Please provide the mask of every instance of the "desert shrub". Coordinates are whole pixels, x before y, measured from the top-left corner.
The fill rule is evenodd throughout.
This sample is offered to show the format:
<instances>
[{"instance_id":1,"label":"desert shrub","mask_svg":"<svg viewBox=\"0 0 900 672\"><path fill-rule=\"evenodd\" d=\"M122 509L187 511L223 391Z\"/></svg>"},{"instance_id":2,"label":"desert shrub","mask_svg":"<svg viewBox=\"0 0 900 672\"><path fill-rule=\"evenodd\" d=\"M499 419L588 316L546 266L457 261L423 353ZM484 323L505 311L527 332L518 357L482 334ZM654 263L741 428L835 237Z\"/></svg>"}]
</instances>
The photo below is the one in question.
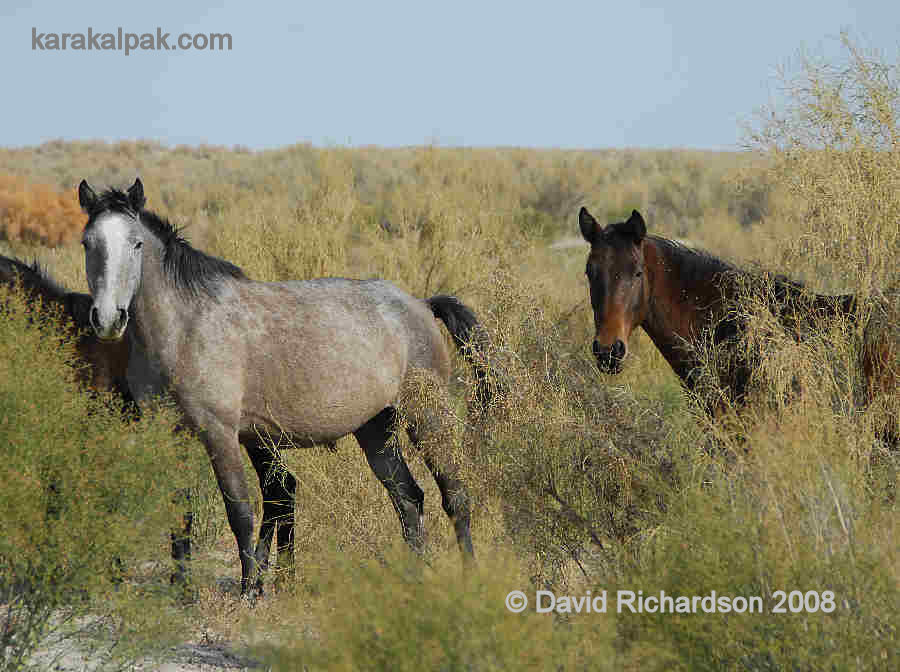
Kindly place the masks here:
<instances>
[{"instance_id":1,"label":"desert shrub","mask_svg":"<svg viewBox=\"0 0 900 672\"><path fill-rule=\"evenodd\" d=\"M891 669L897 666L896 606L900 597L896 575L897 545L883 541L896 533L896 505L882 506L881 498L872 496L868 461L848 459L848 454L869 448L842 420L820 406L791 407L778 421L762 412L744 437L742 458L729 466L718 459L687 481L679 496L670 498L669 515L653 536L646 540L639 561L627 575L625 589L641 588L645 595L705 595L762 597L762 613L630 614L620 624L620 632L631 650L665 649L675 657L657 669L698 670ZM784 602L784 613L776 613L776 591L831 592L834 606L827 614L817 607L793 611Z\"/></svg>"},{"instance_id":2,"label":"desert shrub","mask_svg":"<svg viewBox=\"0 0 900 672\"><path fill-rule=\"evenodd\" d=\"M236 214L219 218L220 225L210 233L210 245L218 253L236 263L255 279L270 281L311 278L339 274L346 266L346 241L350 232L349 222L356 205L352 190L352 176L339 156L319 167L322 181L313 184L302 198L288 202L264 203L254 208L254 221L248 222L244 214ZM247 237L246 232L251 226L255 234Z\"/></svg>"},{"instance_id":3,"label":"desert shrub","mask_svg":"<svg viewBox=\"0 0 900 672\"><path fill-rule=\"evenodd\" d=\"M46 184L30 182L23 178L10 175L0 175L0 232L5 239L15 241L22 240L52 246L64 244L73 241L80 233L84 224L84 218L73 192L67 191L61 192Z\"/></svg>"},{"instance_id":4,"label":"desert shrub","mask_svg":"<svg viewBox=\"0 0 900 672\"><path fill-rule=\"evenodd\" d=\"M674 439L689 428L690 413L683 398L672 405L668 393L653 399L639 396L633 388L599 376L579 330L570 331L571 312L547 300L530 281L500 273L495 278L482 302L492 308L483 316L493 340L490 361L503 388L486 413L476 419L466 436L470 458L467 479L481 500L495 500L504 520L505 535L530 571L535 585L574 586L594 577L608 559L637 540L656 525L666 509L666 501L679 481L673 464L683 450ZM475 381L465 367L459 373L469 390Z\"/></svg>"},{"instance_id":5,"label":"desert shrub","mask_svg":"<svg viewBox=\"0 0 900 672\"><path fill-rule=\"evenodd\" d=\"M115 399L78 390L73 372L74 347L63 339L53 318L39 318L14 295L3 289L5 313L0 323L0 482L0 517L3 521L0 549L0 661L2 669L49 665L67 640L97 649L97 659L112 663L149 653L171 639L180 618L170 610L168 534L182 515L173 500L174 490L187 484L200 471L187 450L186 439L172 435L173 415L170 408L147 413L139 423L126 422Z\"/></svg>"},{"instance_id":6,"label":"desert shrub","mask_svg":"<svg viewBox=\"0 0 900 672\"><path fill-rule=\"evenodd\" d=\"M426 569L404 549L394 549L383 563L332 551L327 567L314 571L306 588L283 600L282 605L292 617L280 625L273 637L271 625L258 621L254 624L269 642L256 645L254 654L275 670L358 670L495 670L524 669L531 670L616 669L613 622L595 614L577 621L562 622L548 614L536 614L532 608L518 615L508 612L504 601L509 590L525 588L527 581L516 564L503 554L497 555L463 578L456 567L443 562ZM311 599L325 607L327 615L316 632L297 619Z\"/></svg>"},{"instance_id":7,"label":"desert shrub","mask_svg":"<svg viewBox=\"0 0 900 672\"><path fill-rule=\"evenodd\" d=\"M741 226L745 229L762 222L769 216L773 206L773 184L766 179L766 175L757 167L743 170L733 184L729 183L726 196L728 214L736 219Z\"/></svg>"},{"instance_id":8,"label":"desert shrub","mask_svg":"<svg viewBox=\"0 0 900 672\"><path fill-rule=\"evenodd\" d=\"M841 39L846 57L840 62L830 63L801 54L798 66L781 77L788 98L784 104L769 109L748 136L748 145L770 157L768 177L793 197L775 214L801 234L784 246L779 263L823 280L830 286L844 287L867 295L875 288L898 284L896 261L900 247L900 86L897 65L886 61L880 54L863 49L846 33Z\"/></svg>"}]
</instances>

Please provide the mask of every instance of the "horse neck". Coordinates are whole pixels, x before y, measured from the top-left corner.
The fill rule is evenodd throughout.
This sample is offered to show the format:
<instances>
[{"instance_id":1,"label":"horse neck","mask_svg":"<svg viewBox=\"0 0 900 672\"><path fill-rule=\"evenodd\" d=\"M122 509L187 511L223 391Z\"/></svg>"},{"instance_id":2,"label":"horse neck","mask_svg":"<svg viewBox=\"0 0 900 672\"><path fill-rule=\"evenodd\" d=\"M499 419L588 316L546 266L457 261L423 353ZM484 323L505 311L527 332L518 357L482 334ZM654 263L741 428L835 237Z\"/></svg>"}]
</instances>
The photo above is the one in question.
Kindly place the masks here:
<instances>
[{"instance_id":1,"label":"horse neck","mask_svg":"<svg viewBox=\"0 0 900 672\"><path fill-rule=\"evenodd\" d=\"M177 343L182 323L176 316L186 309L183 299L176 290L173 283L167 278L164 266L165 250L164 244L153 236L148 236L144 248L140 282L130 308L131 315L134 320L134 329L129 331L144 348L159 352Z\"/></svg>"},{"instance_id":2,"label":"horse neck","mask_svg":"<svg viewBox=\"0 0 900 672\"><path fill-rule=\"evenodd\" d=\"M16 260L0 256L0 281L10 285L17 285L32 297L39 297L46 303L64 304L66 290L40 271Z\"/></svg>"},{"instance_id":3,"label":"horse neck","mask_svg":"<svg viewBox=\"0 0 900 672\"><path fill-rule=\"evenodd\" d=\"M65 289L57 285L43 276L38 276L34 282L27 283L33 291L40 295L43 301L50 302L66 307L66 297L68 293Z\"/></svg>"},{"instance_id":4,"label":"horse neck","mask_svg":"<svg viewBox=\"0 0 900 672\"><path fill-rule=\"evenodd\" d=\"M723 275L722 270L712 263L700 273L693 269L686 273L687 260L684 252L663 243L653 237L647 237L644 243L644 255L646 271L646 280L649 285L649 310L641 326L673 369L683 380L687 380L691 372L699 363L692 351L691 345L696 344L704 327L720 314L723 303L722 287Z\"/></svg>"},{"instance_id":5,"label":"horse neck","mask_svg":"<svg viewBox=\"0 0 900 672\"><path fill-rule=\"evenodd\" d=\"M687 380L699 362L690 347L696 345L704 329L717 324L725 315L725 303L746 291L746 280L753 277L713 258L692 258L694 252L661 242L650 236L644 243L644 255L650 292L648 315L641 325L673 369L682 379ZM813 294L809 300L804 299L803 290L786 282L782 286L784 296L770 307L784 327L795 333L806 315L827 320L842 316L856 320L857 298L851 294L830 296Z\"/></svg>"}]
</instances>

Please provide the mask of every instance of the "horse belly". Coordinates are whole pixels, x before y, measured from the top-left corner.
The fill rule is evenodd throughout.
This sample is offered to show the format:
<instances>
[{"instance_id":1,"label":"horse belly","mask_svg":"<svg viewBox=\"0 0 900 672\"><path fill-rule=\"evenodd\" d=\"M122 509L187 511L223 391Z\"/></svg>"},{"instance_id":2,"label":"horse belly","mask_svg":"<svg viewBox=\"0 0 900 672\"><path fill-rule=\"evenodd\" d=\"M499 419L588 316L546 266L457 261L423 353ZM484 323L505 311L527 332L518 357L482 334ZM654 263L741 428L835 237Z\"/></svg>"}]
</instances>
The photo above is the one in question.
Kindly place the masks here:
<instances>
[{"instance_id":1,"label":"horse belly","mask_svg":"<svg viewBox=\"0 0 900 672\"><path fill-rule=\"evenodd\" d=\"M388 347L373 347L371 342L363 343L351 338L325 341L307 341L297 347L291 355L280 361L262 353L256 357L250 353L248 370L256 384L248 384L243 404L242 429L252 425L273 432L286 431L302 444L332 441L354 431L382 410L396 402L406 367L405 354Z\"/></svg>"}]
</instances>

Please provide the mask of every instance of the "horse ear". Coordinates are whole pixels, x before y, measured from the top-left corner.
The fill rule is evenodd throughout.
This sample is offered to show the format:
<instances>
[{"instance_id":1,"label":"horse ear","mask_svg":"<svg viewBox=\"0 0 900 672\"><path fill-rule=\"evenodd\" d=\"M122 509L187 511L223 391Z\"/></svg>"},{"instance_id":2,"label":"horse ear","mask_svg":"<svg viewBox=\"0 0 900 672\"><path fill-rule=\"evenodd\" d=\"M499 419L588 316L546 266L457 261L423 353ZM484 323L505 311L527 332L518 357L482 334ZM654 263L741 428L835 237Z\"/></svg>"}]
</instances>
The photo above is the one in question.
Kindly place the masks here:
<instances>
[{"instance_id":1,"label":"horse ear","mask_svg":"<svg viewBox=\"0 0 900 672\"><path fill-rule=\"evenodd\" d=\"M128 190L129 201L132 208L136 213L142 210L146 202L142 183L140 178L136 178L135 182Z\"/></svg>"},{"instance_id":2,"label":"horse ear","mask_svg":"<svg viewBox=\"0 0 900 672\"><path fill-rule=\"evenodd\" d=\"M93 210L97 200L97 196L94 190L90 186L84 178L80 184L78 189L79 201L81 207L84 212L88 214Z\"/></svg>"},{"instance_id":3,"label":"horse ear","mask_svg":"<svg viewBox=\"0 0 900 672\"><path fill-rule=\"evenodd\" d=\"M582 207L579 212L579 223L581 232L585 240L589 243L593 244L600 233L601 229L600 225L592 215L588 211L585 207Z\"/></svg>"},{"instance_id":4,"label":"horse ear","mask_svg":"<svg viewBox=\"0 0 900 672\"><path fill-rule=\"evenodd\" d=\"M640 243L646 235L646 225L643 218L637 210L633 210L631 216L625 223L624 230L631 234L635 240L636 243Z\"/></svg>"}]
</instances>

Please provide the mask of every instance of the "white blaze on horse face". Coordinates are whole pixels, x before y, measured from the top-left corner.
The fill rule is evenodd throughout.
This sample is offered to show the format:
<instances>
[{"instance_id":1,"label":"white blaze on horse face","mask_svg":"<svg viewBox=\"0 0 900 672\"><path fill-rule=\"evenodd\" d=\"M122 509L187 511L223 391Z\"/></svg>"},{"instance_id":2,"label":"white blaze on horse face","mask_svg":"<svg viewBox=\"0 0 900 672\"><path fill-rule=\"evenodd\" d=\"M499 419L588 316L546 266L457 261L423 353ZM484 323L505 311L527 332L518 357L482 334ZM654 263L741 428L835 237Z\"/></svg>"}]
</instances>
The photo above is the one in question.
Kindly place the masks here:
<instances>
[{"instance_id":1,"label":"white blaze on horse face","mask_svg":"<svg viewBox=\"0 0 900 672\"><path fill-rule=\"evenodd\" d=\"M141 271L142 252L140 236L135 234L134 222L126 215L111 212L98 218L85 236L85 253L88 284L94 299L92 308L91 323L100 339L117 339L123 336L128 320L127 311L138 285Z\"/></svg>"}]
</instances>

